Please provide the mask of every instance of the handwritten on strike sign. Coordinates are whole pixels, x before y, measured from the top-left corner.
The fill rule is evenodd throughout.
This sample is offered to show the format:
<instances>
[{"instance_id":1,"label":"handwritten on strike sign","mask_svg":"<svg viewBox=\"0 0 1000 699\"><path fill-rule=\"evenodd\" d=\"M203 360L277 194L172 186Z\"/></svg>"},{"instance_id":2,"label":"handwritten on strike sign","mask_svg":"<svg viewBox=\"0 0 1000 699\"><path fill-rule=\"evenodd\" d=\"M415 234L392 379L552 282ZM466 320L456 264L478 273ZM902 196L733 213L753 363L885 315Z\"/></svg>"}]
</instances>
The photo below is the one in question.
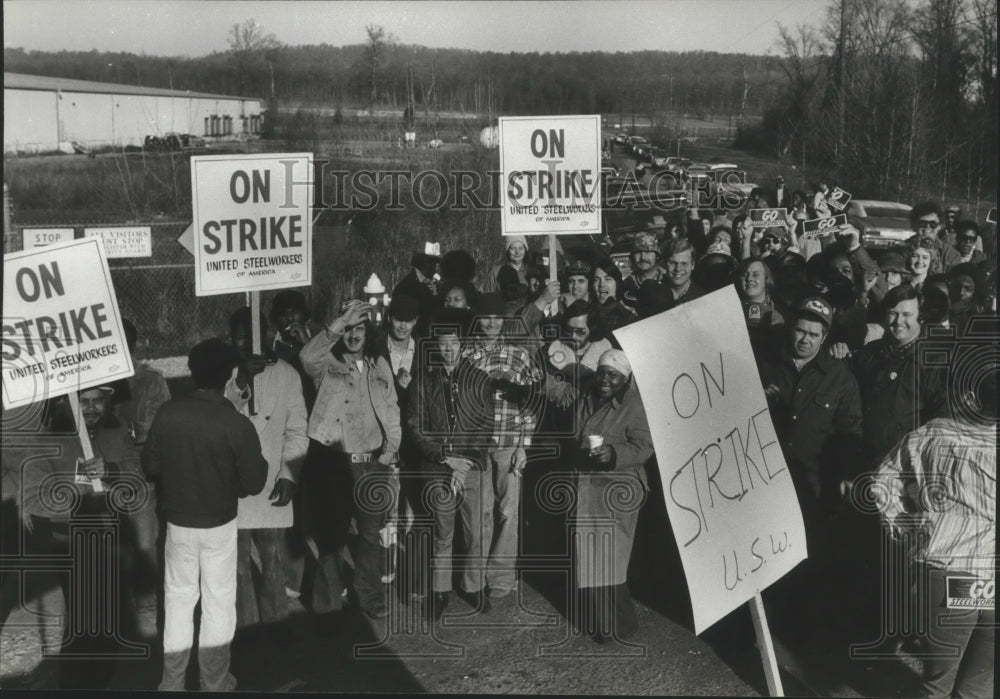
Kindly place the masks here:
<instances>
[{"instance_id":1,"label":"handwritten on strike sign","mask_svg":"<svg viewBox=\"0 0 1000 699\"><path fill-rule=\"evenodd\" d=\"M783 576L806 557L806 539L795 489L774 429L745 327L741 303L732 285L706 296L613 332L629 359L645 407L663 486L663 495L692 598L695 632L701 632ZM675 358L666 365L662 357Z\"/></svg>"},{"instance_id":2,"label":"handwritten on strike sign","mask_svg":"<svg viewBox=\"0 0 1000 699\"><path fill-rule=\"evenodd\" d=\"M601 234L600 174L601 152L601 125L599 115L546 117L501 117L499 123L502 217L502 235L529 234Z\"/></svg>"},{"instance_id":3,"label":"handwritten on strike sign","mask_svg":"<svg viewBox=\"0 0 1000 699\"><path fill-rule=\"evenodd\" d=\"M838 215L827 217L807 220L803 222L803 233L824 237L830 233L847 226L847 218L846 214L836 214Z\"/></svg>"},{"instance_id":4,"label":"handwritten on strike sign","mask_svg":"<svg viewBox=\"0 0 1000 699\"><path fill-rule=\"evenodd\" d=\"M775 227L786 228L786 223L787 213L785 209L777 208L769 208L765 209L750 209L751 225L756 228L766 228Z\"/></svg>"},{"instance_id":5,"label":"handwritten on strike sign","mask_svg":"<svg viewBox=\"0 0 1000 699\"><path fill-rule=\"evenodd\" d=\"M303 286L311 284L311 255L312 219L310 214L313 198L311 154L258 154L191 157L196 296Z\"/></svg>"},{"instance_id":6,"label":"handwritten on strike sign","mask_svg":"<svg viewBox=\"0 0 1000 699\"><path fill-rule=\"evenodd\" d=\"M73 242L5 255L2 336L2 377L4 406L9 409L132 376L133 368L107 263L99 239L82 239Z\"/></svg>"}]
</instances>

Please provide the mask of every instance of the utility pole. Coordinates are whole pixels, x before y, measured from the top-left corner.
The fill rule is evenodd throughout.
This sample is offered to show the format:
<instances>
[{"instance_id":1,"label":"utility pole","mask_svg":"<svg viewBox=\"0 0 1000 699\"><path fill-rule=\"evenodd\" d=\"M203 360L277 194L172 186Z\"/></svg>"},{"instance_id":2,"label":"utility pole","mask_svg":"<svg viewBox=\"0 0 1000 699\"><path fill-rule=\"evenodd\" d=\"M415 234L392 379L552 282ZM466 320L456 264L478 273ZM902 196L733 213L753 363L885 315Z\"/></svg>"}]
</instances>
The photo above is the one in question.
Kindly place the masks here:
<instances>
[{"instance_id":1,"label":"utility pole","mask_svg":"<svg viewBox=\"0 0 1000 699\"><path fill-rule=\"evenodd\" d=\"M841 157L843 152L845 124L846 100L845 66L846 58L846 8L848 0L840 0L840 18L838 76L838 129L835 155L838 177L841 173Z\"/></svg>"},{"instance_id":2,"label":"utility pole","mask_svg":"<svg viewBox=\"0 0 1000 699\"><path fill-rule=\"evenodd\" d=\"M631 132L634 136L635 132L635 80L633 79L630 84L630 92L631 114Z\"/></svg>"},{"instance_id":3,"label":"utility pole","mask_svg":"<svg viewBox=\"0 0 1000 699\"><path fill-rule=\"evenodd\" d=\"M619 89L619 129L624 128L624 88L620 86Z\"/></svg>"}]
</instances>

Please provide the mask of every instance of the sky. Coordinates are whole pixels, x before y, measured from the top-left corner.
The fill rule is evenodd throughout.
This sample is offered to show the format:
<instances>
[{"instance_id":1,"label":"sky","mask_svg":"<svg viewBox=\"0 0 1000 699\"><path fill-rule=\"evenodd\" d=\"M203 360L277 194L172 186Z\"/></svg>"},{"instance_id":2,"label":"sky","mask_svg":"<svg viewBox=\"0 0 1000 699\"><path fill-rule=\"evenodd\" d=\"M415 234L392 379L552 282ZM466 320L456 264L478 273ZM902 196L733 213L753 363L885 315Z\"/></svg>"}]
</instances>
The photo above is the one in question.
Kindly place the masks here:
<instances>
[{"instance_id":1,"label":"sky","mask_svg":"<svg viewBox=\"0 0 1000 699\"><path fill-rule=\"evenodd\" d=\"M226 37L232 24L252 18L285 45L327 44L337 46L364 43L366 24L381 24L401 43L436 47L512 52L578 51L699 50L755 54L776 53L777 21L789 26L818 23L829 0L620 0L448 2L430 0L414 2L335 2L288 0L279 2L164 0L4 0L4 46L32 50L91 50L195 57L227 49Z\"/></svg>"}]
</instances>

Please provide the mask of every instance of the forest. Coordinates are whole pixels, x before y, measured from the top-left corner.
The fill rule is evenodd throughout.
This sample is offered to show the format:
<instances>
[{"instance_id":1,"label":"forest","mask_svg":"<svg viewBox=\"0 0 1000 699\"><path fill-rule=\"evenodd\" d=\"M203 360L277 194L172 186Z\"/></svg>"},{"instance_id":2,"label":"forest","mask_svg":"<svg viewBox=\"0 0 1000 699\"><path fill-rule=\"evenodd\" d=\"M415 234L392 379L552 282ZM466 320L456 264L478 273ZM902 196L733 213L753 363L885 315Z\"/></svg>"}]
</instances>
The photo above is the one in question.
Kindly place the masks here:
<instances>
[{"instance_id":1,"label":"forest","mask_svg":"<svg viewBox=\"0 0 1000 699\"><path fill-rule=\"evenodd\" d=\"M922 197L995 200L997 185L997 3L993 0L925 0L918 5L901 0L833 0L815 26L781 27L782 78L781 97L767 108L760 124L744 129L736 140L736 145L772 153L785 163L823 167L834 178L861 190L910 202Z\"/></svg>"},{"instance_id":2,"label":"forest","mask_svg":"<svg viewBox=\"0 0 1000 699\"><path fill-rule=\"evenodd\" d=\"M782 79L781 58L712 52L556 53L499 53L402 45L384 36L373 46L370 30L368 43L349 46L273 46L243 53L239 47L195 59L100 52L42 52L11 48L4 49L5 70L11 72L275 99L282 108L324 104L332 108L374 104L376 108L406 108L412 83L415 109L500 114L600 113L644 116L670 111L695 115L736 115L743 108L747 114L761 115L777 97Z\"/></svg>"},{"instance_id":3,"label":"forest","mask_svg":"<svg viewBox=\"0 0 1000 699\"><path fill-rule=\"evenodd\" d=\"M710 51L672 52L496 53L406 45L377 25L369 25L363 43L345 46L284 46L251 19L232 26L225 49L197 59L100 52L43 52L4 48L5 71L266 98L273 115L295 119L302 108L361 109L369 115L386 109L418 118L449 112L491 122L497 115L601 113L623 127L647 123L669 139L683 135L671 132L672 120L682 116L727 121L734 125L735 145L777 159L781 166L829 172L833 180L862 192L909 202L919 196L960 196L970 202L994 196L997 185L997 5L993 0L833 0L811 25L782 26L772 55L757 56Z\"/></svg>"}]
</instances>

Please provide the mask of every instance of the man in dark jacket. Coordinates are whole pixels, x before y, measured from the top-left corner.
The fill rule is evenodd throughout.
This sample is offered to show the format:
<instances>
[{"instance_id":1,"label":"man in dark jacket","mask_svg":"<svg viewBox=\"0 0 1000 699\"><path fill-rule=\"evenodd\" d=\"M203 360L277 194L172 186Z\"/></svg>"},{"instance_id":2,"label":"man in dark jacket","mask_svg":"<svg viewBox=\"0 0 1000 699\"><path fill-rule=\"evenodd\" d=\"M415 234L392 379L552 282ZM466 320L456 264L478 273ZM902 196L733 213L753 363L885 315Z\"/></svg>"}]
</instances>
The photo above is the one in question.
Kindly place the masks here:
<instances>
[{"instance_id":1,"label":"man in dark jacket","mask_svg":"<svg viewBox=\"0 0 1000 699\"><path fill-rule=\"evenodd\" d=\"M861 402L857 383L846 364L831 357L824 349L834 312L826 301L818 297L804 299L789 326L790 334L778 357L764 360L759 367L773 422L800 501L811 553L815 538L841 496L841 483L854 475L861 434Z\"/></svg>"},{"instance_id":2,"label":"man in dark jacket","mask_svg":"<svg viewBox=\"0 0 1000 699\"><path fill-rule=\"evenodd\" d=\"M946 367L936 366L920 361L915 347L923 332L924 323L921 312L921 300L918 292L907 284L891 289L884 299L886 332L883 338L867 345L852 356L852 367L861 390L865 452L862 468L871 469L878 465L904 436L932 419L949 416Z\"/></svg>"},{"instance_id":3,"label":"man in dark jacket","mask_svg":"<svg viewBox=\"0 0 1000 699\"><path fill-rule=\"evenodd\" d=\"M197 390L185 397L168 401L159 410L152 425L142 455L142 467L148 478L161 481L162 507L167 520L165 548L165 580L164 667L160 690L182 691L193 637L193 611L200 598L202 610L199 642L200 690L205 691L228 691L235 688L236 680L229 672L230 646L236 627L237 551L237 499L262 492L268 469L256 431L249 419L238 412L249 399L249 390L237 386L239 356L234 348L215 338L194 346L187 361Z\"/></svg>"},{"instance_id":4,"label":"man in dark jacket","mask_svg":"<svg viewBox=\"0 0 1000 699\"><path fill-rule=\"evenodd\" d=\"M857 464L861 433L861 407L858 387L846 363L830 356L825 346L834 313L832 308L823 298L811 297L802 301L788 325L788 338L776 357L761 361L759 368L775 430L796 489L806 534L809 558L805 563L770 589L778 624L787 623L789 629L808 631L820 628L818 620L824 618L836 592L828 583L838 571L838 540L835 519Z\"/></svg>"},{"instance_id":5,"label":"man in dark jacket","mask_svg":"<svg viewBox=\"0 0 1000 699\"><path fill-rule=\"evenodd\" d=\"M442 259L439 243L426 243L423 252L414 253L411 259L412 270L396 285L391 296L404 295L409 296L417 300L420 308L417 331L420 336L425 334L428 320L436 305L437 295L438 266Z\"/></svg>"},{"instance_id":6,"label":"man in dark jacket","mask_svg":"<svg viewBox=\"0 0 1000 699\"><path fill-rule=\"evenodd\" d=\"M431 481L434 525L431 615L437 621L448 603L452 587L453 543L457 515L469 548L466 554L469 561L484 560L489 551L490 541L484 537L483 522L492 517L493 497L488 483L487 450L491 445L493 396L490 377L463 357L462 349L471 323L471 313L466 309L442 309L431 321L432 338L424 339L426 360L415 377L406 417L406 430L419 452L423 469ZM486 611L490 602L483 593L485 585L482 562L475 569L467 562L462 573L462 586L477 608Z\"/></svg>"},{"instance_id":7,"label":"man in dark jacket","mask_svg":"<svg viewBox=\"0 0 1000 699\"><path fill-rule=\"evenodd\" d=\"M379 335L376 352L389 364L392 374L400 415L405 415L410 385L417 366L417 342L413 334L420 310L418 301L412 297L401 293L392 297L387 313L384 332ZM411 440L404 434L400 444L399 457L400 498L398 504L397 518L402 525L397 534L403 539L402 548L406 552L404 570L409 577L406 581L409 591L418 598L422 598L424 585L423 574L426 557L419 534L411 526L414 521L426 514L421 496L422 482L419 471L419 457ZM395 554L389 554L389 569L386 574L386 580L395 580Z\"/></svg>"}]
</instances>

